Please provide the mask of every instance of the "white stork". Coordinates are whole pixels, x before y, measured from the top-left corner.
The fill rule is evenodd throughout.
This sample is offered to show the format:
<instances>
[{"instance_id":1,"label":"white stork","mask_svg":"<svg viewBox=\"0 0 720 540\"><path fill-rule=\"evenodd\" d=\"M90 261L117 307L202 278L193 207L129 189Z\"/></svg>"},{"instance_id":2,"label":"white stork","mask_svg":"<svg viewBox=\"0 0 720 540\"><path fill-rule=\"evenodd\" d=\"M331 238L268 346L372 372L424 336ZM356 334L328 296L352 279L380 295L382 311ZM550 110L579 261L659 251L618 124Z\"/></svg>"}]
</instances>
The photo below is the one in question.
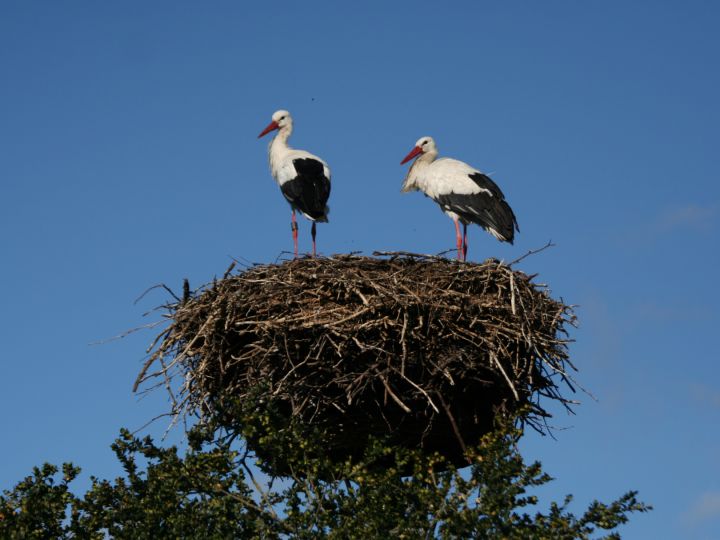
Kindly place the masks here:
<instances>
[{"instance_id":1,"label":"white stork","mask_svg":"<svg viewBox=\"0 0 720 540\"><path fill-rule=\"evenodd\" d=\"M515 216L499 187L486 175L463 162L449 158L436 159L438 154L434 140L427 136L419 139L415 146L401 162L402 165L419 155L411 166L402 186L402 192L419 190L439 204L441 208L455 223L458 259L465 261L467 254L467 224L475 223L481 226L498 240L513 243L515 230L519 230ZM463 232L461 237L459 222L463 223Z\"/></svg>"},{"instance_id":2,"label":"white stork","mask_svg":"<svg viewBox=\"0 0 720 540\"><path fill-rule=\"evenodd\" d=\"M294 256L298 257L298 227L296 219L296 209L312 222L312 254L316 256L316 222L327 222L329 210L327 203L331 189L331 174L328 165L318 157L305 151L291 148L286 143L293 130L292 116L285 110L278 110L273 114L271 123L259 134L258 139L275 129L279 131L269 144L269 163L272 176L279 185L282 193L292 208L291 228L294 244Z\"/></svg>"}]
</instances>

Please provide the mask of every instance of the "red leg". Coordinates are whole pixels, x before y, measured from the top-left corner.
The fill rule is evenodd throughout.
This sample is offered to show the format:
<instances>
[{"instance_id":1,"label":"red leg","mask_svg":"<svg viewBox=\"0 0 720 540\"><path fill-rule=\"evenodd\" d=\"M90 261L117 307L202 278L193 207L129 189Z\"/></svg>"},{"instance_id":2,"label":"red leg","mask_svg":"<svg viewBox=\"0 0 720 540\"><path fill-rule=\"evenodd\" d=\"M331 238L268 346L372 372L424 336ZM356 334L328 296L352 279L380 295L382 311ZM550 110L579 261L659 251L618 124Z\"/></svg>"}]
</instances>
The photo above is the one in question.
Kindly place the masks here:
<instances>
[{"instance_id":1,"label":"red leg","mask_svg":"<svg viewBox=\"0 0 720 540\"><path fill-rule=\"evenodd\" d=\"M294 245L294 257L297 258L298 256L298 225L296 219L296 214L295 210L292 211L291 226Z\"/></svg>"},{"instance_id":2,"label":"red leg","mask_svg":"<svg viewBox=\"0 0 720 540\"><path fill-rule=\"evenodd\" d=\"M456 232L456 236L457 256L458 260L462 260L463 246L463 242L462 237L460 231L458 219L454 220Z\"/></svg>"},{"instance_id":3,"label":"red leg","mask_svg":"<svg viewBox=\"0 0 720 540\"><path fill-rule=\"evenodd\" d=\"M314 258L316 255L316 223L314 220L312 223L311 233L312 237L312 254Z\"/></svg>"}]
</instances>

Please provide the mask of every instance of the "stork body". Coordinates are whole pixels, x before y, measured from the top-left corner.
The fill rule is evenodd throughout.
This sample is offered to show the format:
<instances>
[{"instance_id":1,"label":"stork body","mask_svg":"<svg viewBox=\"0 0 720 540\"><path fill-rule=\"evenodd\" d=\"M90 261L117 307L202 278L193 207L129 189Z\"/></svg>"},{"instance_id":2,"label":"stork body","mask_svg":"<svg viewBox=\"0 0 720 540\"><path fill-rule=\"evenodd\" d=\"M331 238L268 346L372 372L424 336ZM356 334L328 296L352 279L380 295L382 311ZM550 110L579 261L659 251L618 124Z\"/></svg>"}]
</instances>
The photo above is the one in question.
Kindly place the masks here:
<instances>
[{"instance_id":1,"label":"stork body","mask_svg":"<svg viewBox=\"0 0 720 540\"><path fill-rule=\"evenodd\" d=\"M417 156L409 170L402 187L402 192L417 190L432 198L455 223L458 259L465 260L467 255L467 225L471 223L478 224L498 240L513 244L515 231L519 230L515 216L498 185L485 174L465 163L451 158L437 159L438 153L434 140L430 137L423 137L417 141L416 145L400 164L404 164ZM464 224L461 236L460 223Z\"/></svg>"},{"instance_id":2,"label":"stork body","mask_svg":"<svg viewBox=\"0 0 720 540\"><path fill-rule=\"evenodd\" d=\"M291 227L293 237L295 258L298 254L298 227L296 219L296 210L312 222L312 254L316 256L316 222L327 222L329 210L327 203L331 189L329 166L320 158L308 152L291 148L287 142L293 128L292 118L287 110L279 110L272 115L272 122L259 134L259 138L274 130L279 130L269 145L269 161L271 174L280 187L282 193L292 208Z\"/></svg>"}]
</instances>

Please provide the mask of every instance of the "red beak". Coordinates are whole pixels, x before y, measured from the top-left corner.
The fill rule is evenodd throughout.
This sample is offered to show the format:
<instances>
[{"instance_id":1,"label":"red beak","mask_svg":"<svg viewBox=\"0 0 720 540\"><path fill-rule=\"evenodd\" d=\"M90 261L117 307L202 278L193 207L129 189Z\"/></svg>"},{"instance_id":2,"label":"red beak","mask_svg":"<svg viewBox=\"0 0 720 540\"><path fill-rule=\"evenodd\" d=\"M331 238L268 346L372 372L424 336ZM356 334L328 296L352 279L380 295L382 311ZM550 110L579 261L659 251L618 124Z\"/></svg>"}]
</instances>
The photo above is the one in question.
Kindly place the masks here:
<instances>
[{"instance_id":1,"label":"red beak","mask_svg":"<svg viewBox=\"0 0 720 540\"><path fill-rule=\"evenodd\" d=\"M422 148L415 146L410 152L401 162L401 165L406 163L415 157L423 152Z\"/></svg>"},{"instance_id":2,"label":"red beak","mask_svg":"<svg viewBox=\"0 0 720 540\"><path fill-rule=\"evenodd\" d=\"M278 129L278 123L274 121L273 121L259 134L258 138L260 138L272 131Z\"/></svg>"}]
</instances>

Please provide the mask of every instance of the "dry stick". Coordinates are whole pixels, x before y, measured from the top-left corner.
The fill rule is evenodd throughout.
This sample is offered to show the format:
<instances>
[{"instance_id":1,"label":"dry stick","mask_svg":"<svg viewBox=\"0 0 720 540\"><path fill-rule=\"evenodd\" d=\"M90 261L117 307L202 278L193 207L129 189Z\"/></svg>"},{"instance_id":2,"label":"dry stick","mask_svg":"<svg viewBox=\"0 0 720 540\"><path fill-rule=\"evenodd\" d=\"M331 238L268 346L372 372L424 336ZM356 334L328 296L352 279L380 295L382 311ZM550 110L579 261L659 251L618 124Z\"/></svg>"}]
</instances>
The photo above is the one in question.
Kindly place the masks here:
<instances>
[{"instance_id":1,"label":"dry stick","mask_svg":"<svg viewBox=\"0 0 720 540\"><path fill-rule=\"evenodd\" d=\"M282 317L275 319L266 320L258 319L246 319L234 322L234 326L264 326L271 327L287 323L298 323L306 320L311 317L303 312L302 314ZM327 315L338 311L342 311L348 308L341 306L328 310L324 313ZM324 324L318 321L309 323L309 326ZM343 322L341 321L336 321L336 323ZM366 307L366 311L370 309Z\"/></svg>"},{"instance_id":2,"label":"dry stick","mask_svg":"<svg viewBox=\"0 0 720 540\"><path fill-rule=\"evenodd\" d=\"M529 256L540 252L546 249L551 247L555 247L555 246L550 239L545 246L534 250L530 250L525 254L509 263L508 266L512 266L517 263Z\"/></svg>"},{"instance_id":3,"label":"dry stick","mask_svg":"<svg viewBox=\"0 0 720 540\"><path fill-rule=\"evenodd\" d=\"M455 382L453 378L446 368L441 367L435 362L431 359L426 359L434 368L443 374L448 380L451 386L455 386Z\"/></svg>"},{"instance_id":4,"label":"dry stick","mask_svg":"<svg viewBox=\"0 0 720 540\"><path fill-rule=\"evenodd\" d=\"M364 305L368 306L369 305L369 301L367 299L360 291L360 290L355 287L352 288L353 292L355 292L361 299Z\"/></svg>"},{"instance_id":5,"label":"dry stick","mask_svg":"<svg viewBox=\"0 0 720 540\"><path fill-rule=\"evenodd\" d=\"M293 366L292 369L287 372L277 384L277 388L275 390L272 395L277 395L281 391L283 384L288 377L298 368L306 364L309 358L305 358L303 361L298 364Z\"/></svg>"},{"instance_id":6,"label":"dry stick","mask_svg":"<svg viewBox=\"0 0 720 540\"><path fill-rule=\"evenodd\" d=\"M146 380L145 376L149 368L154 362L156 360L156 356L152 354L144 364L138 376L135 381L132 389L133 393L137 392L139 385ZM149 375L148 378L153 375Z\"/></svg>"},{"instance_id":7,"label":"dry stick","mask_svg":"<svg viewBox=\"0 0 720 540\"><path fill-rule=\"evenodd\" d=\"M436 413L439 413L439 410L434 403L432 399L426 391L415 383L410 379L404 375L405 374L400 373L401 377L417 390L425 396L428 401L430 405ZM393 371L398 372L394 368Z\"/></svg>"},{"instance_id":8,"label":"dry stick","mask_svg":"<svg viewBox=\"0 0 720 540\"><path fill-rule=\"evenodd\" d=\"M93 346L97 345L101 345L124 338L134 333L142 330L154 328L166 322L165 320L159 320L161 321L156 321L130 329L120 334L111 337L90 342L87 344ZM163 335L164 332L158 335L158 338Z\"/></svg>"},{"instance_id":9,"label":"dry stick","mask_svg":"<svg viewBox=\"0 0 720 540\"><path fill-rule=\"evenodd\" d=\"M226 270L223 276L223 279L226 279L230 274L235 267L236 265L236 261L233 260Z\"/></svg>"},{"instance_id":10,"label":"dry stick","mask_svg":"<svg viewBox=\"0 0 720 540\"><path fill-rule=\"evenodd\" d=\"M330 402L330 404L343 414L346 414L346 411L342 408L336 403L334 402Z\"/></svg>"},{"instance_id":11,"label":"dry stick","mask_svg":"<svg viewBox=\"0 0 720 540\"><path fill-rule=\"evenodd\" d=\"M400 399L392 390L388 384L386 378L383 376L379 376L384 385L387 392L390 396L406 413L410 413L411 409L404 404Z\"/></svg>"},{"instance_id":12,"label":"dry stick","mask_svg":"<svg viewBox=\"0 0 720 540\"><path fill-rule=\"evenodd\" d=\"M134 435L145 429L145 428L153 423L157 420L164 417L169 416L174 416L175 413L171 412L167 412L169 413L163 413L154 417L153 418L131 433L131 435Z\"/></svg>"},{"instance_id":13,"label":"dry stick","mask_svg":"<svg viewBox=\"0 0 720 540\"><path fill-rule=\"evenodd\" d=\"M402 347L401 374L404 378L405 370L405 365L407 357L407 352L406 333L408 322L408 317L407 310L403 310L403 325L400 337L400 340Z\"/></svg>"},{"instance_id":14,"label":"dry stick","mask_svg":"<svg viewBox=\"0 0 720 540\"><path fill-rule=\"evenodd\" d=\"M371 307L366 307L348 316L336 321L327 322L321 323L325 326L329 327L333 326L337 326L343 323L358 317L366 313L372 309ZM313 327L313 324L308 325Z\"/></svg>"},{"instance_id":15,"label":"dry stick","mask_svg":"<svg viewBox=\"0 0 720 540\"><path fill-rule=\"evenodd\" d=\"M374 251L372 255L376 256L389 257L393 258L404 257L408 257L416 259L425 259L447 261L449 260L447 258L435 255L424 254L420 254L404 251Z\"/></svg>"},{"instance_id":16,"label":"dry stick","mask_svg":"<svg viewBox=\"0 0 720 540\"><path fill-rule=\"evenodd\" d=\"M468 462L468 464L471 464L471 460L467 456L467 448L461 434L454 417L451 412L449 407L444 400L441 394L437 392L437 395L450 422L455 435Z\"/></svg>"},{"instance_id":17,"label":"dry stick","mask_svg":"<svg viewBox=\"0 0 720 540\"><path fill-rule=\"evenodd\" d=\"M177 403L175 395L173 394L171 382L171 376L168 376L167 368L165 364L164 360L161 356L159 360L166 376L164 378L165 382L165 386L170 398L172 405L171 410L176 411L176 415L179 410L177 407Z\"/></svg>"},{"instance_id":18,"label":"dry stick","mask_svg":"<svg viewBox=\"0 0 720 540\"><path fill-rule=\"evenodd\" d=\"M157 350L145 364L141 373L133 386L133 392L137 391L138 386L152 378L163 376L167 376L168 371L171 369L185 357L183 353L176 353L172 361L166 366L161 361L162 368L154 372L147 374L147 368L154 362L155 362L167 355ZM159 386L162 383L158 383Z\"/></svg>"},{"instance_id":19,"label":"dry stick","mask_svg":"<svg viewBox=\"0 0 720 540\"><path fill-rule=\"evenodd\" d=\"M490 352L490 356L494 362L501 372L511 389L516 400L519 402L520 400L518 393L514 385L499 361L497 357L494 352Z\"/></svg>"},{"instance_id":20,"label":"dry stick","mask_svg":"<svg viewBox=\"0 0 720 540\"><path fill-rule=\"evenodd\" d=\"M514 316L516 313L515 292L514 271L513 273L511 269L509 272L510 274L510 278L511 300L511 310Z\"/></svg>"},{"instance_id":21,"label":"dry stick","mask_svg":"<svg viewBox=\"0 0 720 540\"><path fill-rule=\"evenodd\" d=\"M181 299L165 284L161 283L150 287L145 290L134 302L135 305L151 291L157 288L163 288L172 296L173 296L178 303L181 303Z\"/></svg>"}]
</instances>

